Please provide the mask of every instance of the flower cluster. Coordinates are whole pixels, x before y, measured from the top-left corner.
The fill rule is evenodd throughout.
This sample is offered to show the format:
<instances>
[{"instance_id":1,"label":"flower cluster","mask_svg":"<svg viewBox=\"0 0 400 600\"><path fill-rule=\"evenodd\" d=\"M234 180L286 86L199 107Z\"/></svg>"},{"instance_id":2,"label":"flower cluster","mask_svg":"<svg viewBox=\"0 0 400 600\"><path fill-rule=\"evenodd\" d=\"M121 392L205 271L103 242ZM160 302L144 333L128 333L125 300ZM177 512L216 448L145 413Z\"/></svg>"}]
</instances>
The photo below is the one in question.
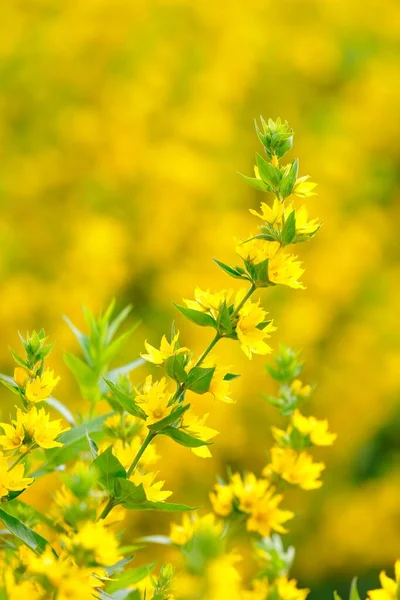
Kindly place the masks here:
<instances>
[{"instance_id":1,"label":"flower cluster","mask_svg":"<svg viewBox=\"0 0 400 600\"><path fill-rule=\"evenodd\" d=\"M160 456L157 441L162 437L204 458L211 456L211 446L218 431L208 424L209 413L201 414L199 396L210 394L218 401L233 404L230 384L237 376L217 360L213 348L223 340L237 342L247 358L272 352L268 341L275 328L255 291L279 285L302 290L303 266L286 247L311 240L321 226L315 219L309 220L305 206L296 207L292 195L303 199L313 194L315 185L298 174L298 159L282 165L283 156L292 148L293 134L287 123L262 120L256 132L265 149L266 159L257 153L254 178L243 178L260 192L272 194L271 204L262 203L261 210L259 232L235 244L242 263L236 266L215 260L224 273L246 285L236 292L227 288L216 292L196 288L194 298L175 305L181 315L199 327L212 329L214 335L201 355L180 344L180 335L174 324L155 346L147 341L141 358L115 368L109 367L138 324L121 334L117 333L130 312L129 306L114 317L114 301L100 316L84 309L88 333L81 332L69 319L65 319L81 347L81 356L66 353L64 361L74 376L88 408L76 418L63 403L51 396L59 379L44 365L51 348L43 331L21 338L25 356L12 355L17 363L13 379L3 376L2 381L20 400L14 420L0 424L3 433L0 437L0 498L6 508L0 510L0 519L13 538L13 544L0 549L1 570L0 597L10 600L19 598L25 593L35 600L49 599L126 598L132 600L189 600L199 597L210 600L304 600L309 592L289 577L294 550L284 548L280 535L285 533L294 513L284 507L287 486L310 490L320 488L323 463L315 462L310 452L314 446L330 446L337 436L329 431L328 422L303 414L302 405L313 389L299 379L302 367L297 353L283 346L268 371L279 384L278 395L264 398L289 420L285 428L271 427L274 443L261 474L228 472L227 480L220 479L209 496L214 511L200 516L193 507L168 501L172 492L165 489L157 465ZM122 544L122 523L130 511L139 516L142 511L183 512L182 522L171 524L170 535L140 538L140 543L148 541L171 545L177 550L178 571L176 577L170 564L161 565L156 576L154 564L131 565L136 544ZM52 473L59 484L46 515L16 498L36 479ZM232 544L237 534L249 536L260 573L248 581L240 573L240 556ZM395 582L382 574L382 590L370 592L370 600L391 600L398 597L398 568ZM61 420L51 420L42 403L59 411L72 427L63 427ZM135 371L144 363L152 371L138 381Z\"/></svg>"}]
</instances>

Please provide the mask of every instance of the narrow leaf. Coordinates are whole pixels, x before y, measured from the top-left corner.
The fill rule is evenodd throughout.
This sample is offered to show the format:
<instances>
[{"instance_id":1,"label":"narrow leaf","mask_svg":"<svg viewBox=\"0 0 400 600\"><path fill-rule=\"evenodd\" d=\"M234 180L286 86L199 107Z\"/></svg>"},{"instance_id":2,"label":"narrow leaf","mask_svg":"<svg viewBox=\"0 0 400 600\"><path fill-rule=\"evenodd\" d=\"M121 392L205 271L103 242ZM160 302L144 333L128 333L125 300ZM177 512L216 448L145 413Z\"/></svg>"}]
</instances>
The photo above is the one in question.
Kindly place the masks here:
<instances>
[{"instance_id":1,"label":"narrow leaf","mask_svg":"<svg viewBox=\"0 0 400 600\"><path fill-rule=\"evenodd\" d=\"M204 441L188 433L183 429L179 429L175 427L165 427L160 433L161 435L165 435L171 438L179 444L186 447L195 448L211 445L211 442Z\"/></svg>"},{"instance_id":2,"label":"narrow leaf","mask_svg":"<svg viewBox=\"0 0 400 600\"><path fill-rule=\"evenodd\" d=\"M215 329L216 324L215 320L208 314L203 312L192 309L173 303L173 304L187 319L196 324L203 327L214 327Z\"/></svg>"}]
</instances>

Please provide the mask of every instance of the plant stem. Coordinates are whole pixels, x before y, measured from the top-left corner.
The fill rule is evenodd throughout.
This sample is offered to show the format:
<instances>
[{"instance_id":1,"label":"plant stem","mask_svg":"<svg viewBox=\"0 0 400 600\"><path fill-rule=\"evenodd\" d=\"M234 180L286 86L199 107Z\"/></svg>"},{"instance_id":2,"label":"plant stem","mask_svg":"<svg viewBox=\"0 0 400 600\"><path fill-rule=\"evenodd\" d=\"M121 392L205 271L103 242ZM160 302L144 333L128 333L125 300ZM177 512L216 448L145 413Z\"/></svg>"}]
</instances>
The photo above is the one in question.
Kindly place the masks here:
<instances>
[{"instance_id":1,"label":"plant stem","mask_svg":"<svg viewBox=\"0 0 400 600\"><path fill-rule=\"evenodd\" d=\"M254 292L256 289L256 284L254 283L253 282L243 298L234 311L232 315L232 318L236 316L244 305Z\"/></svg>"},{"instance_id":2,"label":"plant stem","mask_svg":"<svg viewBox=\"0 0 400 600\"><path fill-rule=\"evenodd\" d=\"M29 453L33 448L33 446L29 448L28 449L25 453L21 453L17 459L18 460L15 460L7 470L7 472L11 471L14 467L20 463Z\"/></svg>"},{"instance_id":3,"label":"plant stem","mask_svg":"<svg viewBox=\"0 0 400 600\"><path fill-rule=\"evenodd\" d=\"M98 519L98 520L103 519L105 519L113 508L114 508L115 504L114 503L114 498L109 498L107 505L106 505Z\"/></svg>"},{"instance_id":4,"label":"plant stem","mask_svg":"<svg viewBox=\"0 0 400 600\"><path fill-rule=\"evenodd\" d=\"M146 449L152 441L157 434L153 432L149 431L146 437L143 441L141 446L138 451L132 463L127 471L127 477L131 476L135 470L140 460Z\"/></svg>"},{"instance_id":5,"label":"plant stem","mask_svg":"<svg viewBox=\"0 0 400 600\"><path fill-rule=\"evenodd\" d=\"M194 367L198 367L203 363L205 359L212 350L214 347L223 336L218 332L217 332L215 336L206 349L198 359L195 364Z\"/></svg>"}]
</instances>

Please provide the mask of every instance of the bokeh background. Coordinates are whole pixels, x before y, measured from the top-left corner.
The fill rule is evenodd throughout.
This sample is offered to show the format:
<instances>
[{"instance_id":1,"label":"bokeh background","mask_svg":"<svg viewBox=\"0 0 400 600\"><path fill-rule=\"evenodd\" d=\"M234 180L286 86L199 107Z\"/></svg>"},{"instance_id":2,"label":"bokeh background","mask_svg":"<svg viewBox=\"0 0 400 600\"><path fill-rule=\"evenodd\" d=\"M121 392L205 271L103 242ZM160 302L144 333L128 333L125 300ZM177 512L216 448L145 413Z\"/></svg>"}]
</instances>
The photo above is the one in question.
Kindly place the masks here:
<instances>
[{"instance_id":1,"label":"bokeh background","mask_svg":"<svg viewBox=\"0 0 400 600\"><path fill-rule=\"evenodd\" d=\"M295 130L295 152L300 158L301 172L319 183L317 196L307 200L311 215L325 221L318 238L299 250L306 267L306 292L277 288L265 293L264 300L278 328L272 346L282 341L303 349L307 380L319 383L310 407L317 416L327 416L339 437L335 447L320 454L327 464L324 488L293 498L299 514L288 540L297 546L295 573L303 585L313 586L313 597L328 597L335 586L341 591L355 573L361 574L361 588L377 584L376 572L400 557L400 450L399 195L398 182L400 119L399 49L400 5L396 0L233 1L147 0L9 0L0 7L0 291L1 370L9 374L12 367L7 346L18 346L16 331L44 327L57 342L51 363L62 376L57 395L70 406L79 406L78 391L62 361L63 352L77 347L61 316L65 312L79 325L83 303L98 311L115 295L119 306L133 302L135 318L144 321L120 360L137 358L145 338L155 344L175 315L170 301L190 296L195 285L216 289L232 285L211 261L214 256L228 263L234 259L234 237L247 236L257 225L247 208L257 208L264 196L241 182L235 172L251 174L254 152L260 149L251 122L258 115L286 118ZM178 501L205 503L216 472L224 473L226 464L256 469L263 467L275 414L262 400L259 393L274 391L260 356L250 362L228 341L217 351L221 361L244 375L233 384L237 405L221 405L207 398L199 400L198 411L210 411L210 424L221 431L212 461L199 459L184 449L165 444L161 474ZM177 318L184 343L200 351L210 335ZM36 485L33 501L47 503L49 484ZM165 534L169 529L163 517L150 525ZM13 403L5 389L0 392L3 411ZM150 369L143 367L133 375L140 381ZM143 524L135 522L129 533L133 537Z\"/></svg>"}]
</instances>

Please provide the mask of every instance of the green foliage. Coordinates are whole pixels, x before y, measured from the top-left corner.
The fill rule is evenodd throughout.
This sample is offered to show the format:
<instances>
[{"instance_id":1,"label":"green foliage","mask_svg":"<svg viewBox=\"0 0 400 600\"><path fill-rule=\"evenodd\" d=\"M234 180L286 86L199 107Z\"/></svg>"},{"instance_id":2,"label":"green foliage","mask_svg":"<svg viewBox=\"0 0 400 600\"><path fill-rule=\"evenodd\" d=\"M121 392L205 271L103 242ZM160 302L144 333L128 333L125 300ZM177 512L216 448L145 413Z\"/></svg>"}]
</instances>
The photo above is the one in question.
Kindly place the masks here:
<instances>
[{"instance_id":1,"label":"green foliage","mask_svg":"<svg viewBox=\"0 0 400 600\"><path fill-rule=\"evenodd\" d=\"M37 554L41 554L49 544L47 540L38 534L15 517L9 514L4 510L0 508L0 519L8 530L17 538Z\"/></svg>"},{"instance_id":2,"label":"green foliage","mask_svg":"<svg viewBox=\"0 0 400 600\"><path fill-rule=\"evenodd\" d=\"M186 383L186 389L190 390L198 394L203 394L208 392L213 376L215 372L215 367L210 368L198 367L193 367L189 373Z\"/></svg>"},{"instance_id":3,"label":"green foliage","mask_svg":"<svg viewBox=\"0 0 400 600\"><path fill-rule=\"evenodd\" d=\"M205 327L211 327L216 328L216 322L209 314L186 307L173 303L173 304L179 311L184 316L190 321L200 326Z\"/></svg>"},{"instance_id":4,"label":"green foliage","mask_svg":"<svg viewBox=\"0 0 400 600\"><path fill-rule=\"evenodd\" d=\"M184 429L180 429L175 427L167 427L162 429L160 433L172 439L182 446L193 448L201 447L207 445L211 445L211 442L204 441L188 433Z\"/></svg>"}]
</instances>

